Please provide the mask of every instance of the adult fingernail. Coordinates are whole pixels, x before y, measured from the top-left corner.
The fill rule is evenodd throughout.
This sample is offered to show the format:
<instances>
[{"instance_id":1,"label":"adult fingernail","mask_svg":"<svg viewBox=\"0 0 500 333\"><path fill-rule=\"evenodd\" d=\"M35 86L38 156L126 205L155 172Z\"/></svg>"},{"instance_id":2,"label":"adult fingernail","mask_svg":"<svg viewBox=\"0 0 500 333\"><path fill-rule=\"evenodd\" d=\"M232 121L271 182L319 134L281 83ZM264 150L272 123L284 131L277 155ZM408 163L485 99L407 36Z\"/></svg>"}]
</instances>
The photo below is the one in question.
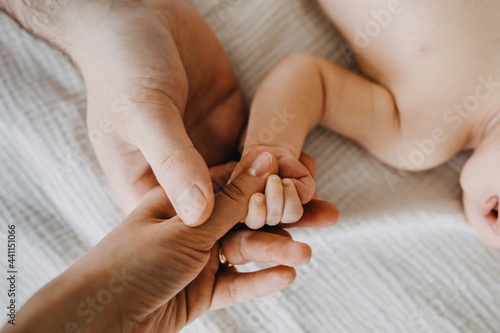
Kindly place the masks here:
<instances>
[{"instance_id":1,"label":"adult fingernail","mask_svg":"<svg viewBox=\"0 0 500 333\"><path fill-rule=\"evenodd\" d=\"M247 171L250 174L257 177L261 177L265 175L271 170L272 164L272 157L270 153L264 152L263 152L254 160L251 166Z\"/></svg>"},{"instance_id":2,"label":"adult fingernail","mask_svg":"<svg viewBox=\"0 0 500 333\"><path fill-rule=\"evenodd\" d=\"M192 225L196 223L203 212L207 204L207 199L199 187L195 184L187 188L179 194L177 198L177 202L180 211L179 214L181 218L186 225Z\"/></svg>"}]
</instances>

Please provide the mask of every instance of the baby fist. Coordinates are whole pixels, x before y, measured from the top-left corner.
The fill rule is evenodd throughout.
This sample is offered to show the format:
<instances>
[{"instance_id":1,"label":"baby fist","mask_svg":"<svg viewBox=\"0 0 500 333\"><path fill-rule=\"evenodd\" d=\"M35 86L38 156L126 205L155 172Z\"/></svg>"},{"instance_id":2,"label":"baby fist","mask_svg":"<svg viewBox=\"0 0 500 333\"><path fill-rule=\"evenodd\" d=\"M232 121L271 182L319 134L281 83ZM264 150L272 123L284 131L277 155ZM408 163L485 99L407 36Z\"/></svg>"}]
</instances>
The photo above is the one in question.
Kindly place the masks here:
<instances>
[{"instance_id":1,"label":"baby fist","mask_svg":"<svg viewBox=\"0 0 500 333\"><path fill-rule=\"evenodd\" d=\"M245 166L246 161L251 160L264 151L269 153L276 157L279 163L279 171L278 175L272 175L268 178L266 186L265 193L256 193L251 197L248 209L248 214L244 221L250 228L255 229L261 228L265 224L272 225L276 225L280 223L293 223L298 221L301 217L303 213L303 209L302 205L310 201L314 194L315 186L313 176L315 172L315 162L306 154L301 154L299 159L295 158L292 154L285 149L273 147L259 147L253 149L246 154L235 170L232 177L237 176Z\"/></svg>"}]
</instances>

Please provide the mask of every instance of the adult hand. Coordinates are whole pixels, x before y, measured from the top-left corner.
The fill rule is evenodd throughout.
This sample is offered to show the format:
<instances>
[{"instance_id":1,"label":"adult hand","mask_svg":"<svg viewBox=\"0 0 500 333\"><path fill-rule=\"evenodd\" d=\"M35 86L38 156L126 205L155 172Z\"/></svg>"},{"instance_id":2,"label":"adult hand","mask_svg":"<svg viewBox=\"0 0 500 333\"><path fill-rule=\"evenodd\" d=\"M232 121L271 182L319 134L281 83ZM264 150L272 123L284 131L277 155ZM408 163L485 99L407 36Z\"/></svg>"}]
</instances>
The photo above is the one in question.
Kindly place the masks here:
<instances>
[{"instance_id":1,"label":"adult hand","mask_svg":"<svg viewBox=\"0 0 500 333\"><path fill-rule=\"evenodd\" d=\"M113 189L127 214L134 209L148 191L160 183L184 222L192 226L202 224L213 210L214 197L207 165L218 165L228 160L236 145L245 117L241 91L225 52L208 24L186 0L97 0L93 1L43 0L0 0L0 5L20 21L28 30L53 43L69 55L82 72L87 88L88 109L87 118L89 134L98 158Z\"/></svg>"},{"instance_id":2,"label":"adult hand","mask_svg":"<svg viewBox=\"0 0 500 333\"><path fill-rule=\"evenodd\" d=\"M204 225L194 228L186 227L176 215L161 187L151 191L139 207L119 226L108 235L93 249L63 274L45 287L32 298L19 313L17 325L4 327L2 333L21 332L82 332L171 332L177 331L206 311L273 293L289 285L295 277L293 266L308 263L311 254L310 249L306 244L294 242L285 231L265 232L231 228L245 217L250 196L255 192L263 190L268 176L277 172L278 162L265 152L252 162L250 167L216 195L214 212ZM275 263L279 266L250 273L238 273L235 269L219 268L218 256L219 242L229 262L240 264L250 261ZM328 218L330 226L334 224L338 215L336 208L330 204L327 210L324 205L321 215L308 215L310 225L315 225L318 219Z\"/></svg>"},{"instance_id":3,"label":"adult hand","mask_svg":"<svg viewBox=\"0 0 500 333\"><path fill-rule=\"evenodd\" d=\"M207 165L218 165L228 160L236 145L245 117L241 92L225 52L209 26L186 0L150 0L146 1L113 1L115 6L89 40L87 49L76 51L75 59L81 68L88 86L88 124L92 140L92 129L103 132L102 120L108 118L113 125L111 132L95 145L95 151L112 186L126 211L133 209L146 193L159 182L169 197L175 209L186 224L199 225L207 219L213 208L213 190Z\"/></svg>"}]
</instances>

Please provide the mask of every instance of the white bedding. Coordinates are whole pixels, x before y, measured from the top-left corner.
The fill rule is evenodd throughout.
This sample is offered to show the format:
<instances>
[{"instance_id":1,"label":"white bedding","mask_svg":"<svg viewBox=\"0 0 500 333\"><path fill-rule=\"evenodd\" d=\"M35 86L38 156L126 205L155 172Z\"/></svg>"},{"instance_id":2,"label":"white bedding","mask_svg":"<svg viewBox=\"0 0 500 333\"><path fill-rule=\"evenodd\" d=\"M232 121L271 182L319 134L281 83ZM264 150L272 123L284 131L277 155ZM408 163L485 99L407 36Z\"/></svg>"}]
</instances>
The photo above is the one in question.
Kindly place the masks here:
<instances>
[{"instance_id":1,"label":"white bedding","mask_svg":"<svg viewBox=\"0 0 500 333\"><path fill-rule=\"evenodd\" d=\"M337 204L341 212L341 222L334 228L326 230L294 230L293 236L312 245L315 254L311 264L298 270L298 278L293 286L270 297L210 313L186 328L184 332L500 332L500 253L484 245L464 220L461 208L458 173L467 155L459 156L445 166L430 172L415 174L390 186L397 172L381 164L356 145L319 127L310 134L305 148L318 162L317 187L321 197ZM87 140L85 124L85 88L78 73L66 58L45 43L31 37L4 14L0 14L0 249L6 249L6 224L16 224L18 231L19 294L18 302L23 303L38 289L61 272L96 243L120 221L122 216ZM249 102L261 79L274 63L287 53L305 51L326 57L346 66L350 64L340 37L312 0L195 0L194 3L216 31L228 52ZM0 306L4 306L6 282L1 272ZM6 257L1 254L1 271L6 272Z\"/></svg>"}]
</instances>

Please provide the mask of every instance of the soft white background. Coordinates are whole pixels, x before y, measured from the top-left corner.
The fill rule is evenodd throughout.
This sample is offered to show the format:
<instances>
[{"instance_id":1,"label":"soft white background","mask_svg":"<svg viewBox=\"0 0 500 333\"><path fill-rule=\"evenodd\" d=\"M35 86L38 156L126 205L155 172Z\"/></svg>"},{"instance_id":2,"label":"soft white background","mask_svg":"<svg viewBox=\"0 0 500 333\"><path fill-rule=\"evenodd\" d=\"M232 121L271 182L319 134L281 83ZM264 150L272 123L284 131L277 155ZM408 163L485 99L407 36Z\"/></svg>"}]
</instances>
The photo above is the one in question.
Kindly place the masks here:
<instances>
[{"instance_id":1,"label":"soft white background","mask_svg":"<svg viewBox=\"0 0 500 333\"><path fill-rule=\"evenodd\" d=\"M458 176L466 155L460 156L437 170L413 175L390 188L386 175L397 176L397 172L382 165L356 145L319 127L309 135L305 148L318 162L317 187L322 198L336 203L341 211L341 222L334 228L327 230L295 230L294 236L313 245L314 257L310 265L299 269L296 283L288 289L269 297L208 314L187 328L184 332L498 332L500 325L500 253L484 245L466 223L462 214ZM85 127L85 88L78 73L66 58L45 43L31 37L4 14L0 13L0 183L0 248L5 249L6 224L16 224L18 231L19 299L21 303L95 244L120 221L122 215L91 150ZM282 56L294 52L305 51L326 57L345 66L353 66L338 34L312 0L197 0L193 2L215 30L228 52L249 103L258 84L265 74ZM1 277L0 301L5 299L5 280ZM2 256L0 268L6 272L6 257Z\"/></svg>"}]
</instances>

